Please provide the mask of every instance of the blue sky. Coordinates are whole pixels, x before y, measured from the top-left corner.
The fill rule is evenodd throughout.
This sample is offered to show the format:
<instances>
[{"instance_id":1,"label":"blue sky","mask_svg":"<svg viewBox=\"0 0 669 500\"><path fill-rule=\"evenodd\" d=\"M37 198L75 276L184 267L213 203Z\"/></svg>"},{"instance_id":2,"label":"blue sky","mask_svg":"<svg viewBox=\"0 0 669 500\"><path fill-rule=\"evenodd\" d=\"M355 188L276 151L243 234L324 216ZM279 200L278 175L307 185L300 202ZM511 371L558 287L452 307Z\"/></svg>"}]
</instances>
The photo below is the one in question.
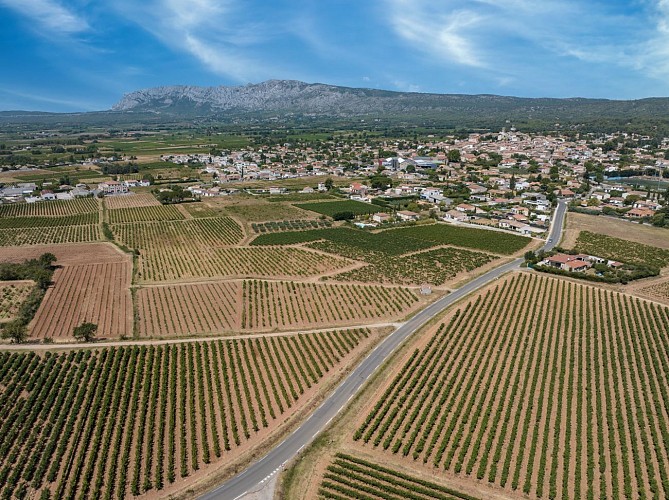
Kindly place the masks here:
<instances>
[{"instance_id":1,"label":"blue sky","mask_svg":"<svg viewBox=\"0 0 669 500\"><path fill-rule=\"evenodd\" d=\"M81 111L107 109L127 91L162 85L236 85L276 78L393 90L448 93L489 93L521 96L633 98L669 95L669 0L267 0L0 0L0 110Z\"/></svg>"}]
</instances>

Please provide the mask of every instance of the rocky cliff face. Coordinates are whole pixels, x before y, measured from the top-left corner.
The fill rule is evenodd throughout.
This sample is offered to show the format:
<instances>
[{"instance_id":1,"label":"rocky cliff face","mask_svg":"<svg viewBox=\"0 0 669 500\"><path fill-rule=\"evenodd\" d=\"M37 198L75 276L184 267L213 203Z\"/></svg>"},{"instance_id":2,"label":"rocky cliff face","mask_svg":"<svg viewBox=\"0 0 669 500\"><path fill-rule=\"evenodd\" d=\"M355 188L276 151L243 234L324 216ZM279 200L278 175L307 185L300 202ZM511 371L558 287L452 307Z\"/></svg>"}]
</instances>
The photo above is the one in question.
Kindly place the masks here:
<instances>
[{"instance_id":1,"label":"rocky cliff face","mask_svg":"<svg viewBox=\"0 0 669 500\"><path fill-rule=\"evenodd\" d=\"M116 111L127 111L180 112L191 111L205 114L227 111L252 112L286 112L328 114L362 114L370 112L397 112L424 109L437 109L450 107L459 103L466 97L474 97L478 100L488 100L505 101L512 98L493 96L466 96L394 92L370 89L360 89L282 80L271 80L262 83L233 87L220 86L216 87L176 86L159 87L136 91L125 95L111 110Z\"/></svg>"}]
</instances>

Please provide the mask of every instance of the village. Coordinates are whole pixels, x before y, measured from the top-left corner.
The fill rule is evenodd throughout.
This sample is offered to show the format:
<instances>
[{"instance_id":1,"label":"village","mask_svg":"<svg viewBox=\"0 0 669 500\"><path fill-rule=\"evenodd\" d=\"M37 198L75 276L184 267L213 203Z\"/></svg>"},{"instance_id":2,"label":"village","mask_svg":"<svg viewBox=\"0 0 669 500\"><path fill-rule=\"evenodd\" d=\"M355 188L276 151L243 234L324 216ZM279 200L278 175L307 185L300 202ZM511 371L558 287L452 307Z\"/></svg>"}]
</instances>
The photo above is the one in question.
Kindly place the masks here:
<instances>
[{"instance_id":1,"label":"village","mask_svg":"<svg viewBox=\"0 0 669 500\"><path fill-rule=\"evenodd\" d=\"M163 154L161 161L198 172L197 178L183 178L182 188L195 199L241 194L280 196L328 191L339 196L384 207L382 211L357 217L355 223L367 227L432 218L456 224L471 224L533 236L542 236L550 225L550 213L558 197L570 200L570 210L617 217L662 226L669 225L666 206L669 196L669 139L658 142L647 137L619 134L574 138L567 135L529 135L512 128L492 134L476 133L437 140L430 135L423 140L371 141L354 135L316 143L301 141L279 145L252 145L243 149L195 154ZM26 183L7 184L0 189L0 203L33 202L82 197L126 194L138 187L148 187L152 182L148 177L118 175L92 185L82 180L74 185ZM89 159L98 165L105 161L124 162L128 157ZM297 189L284 183L303 179L303 187ZM257 185L252 189L244 188L249 181ZM258 188L258 181L267 186ZM170 188L153 186L158 190Z\"/></svg>"}]
</instances>

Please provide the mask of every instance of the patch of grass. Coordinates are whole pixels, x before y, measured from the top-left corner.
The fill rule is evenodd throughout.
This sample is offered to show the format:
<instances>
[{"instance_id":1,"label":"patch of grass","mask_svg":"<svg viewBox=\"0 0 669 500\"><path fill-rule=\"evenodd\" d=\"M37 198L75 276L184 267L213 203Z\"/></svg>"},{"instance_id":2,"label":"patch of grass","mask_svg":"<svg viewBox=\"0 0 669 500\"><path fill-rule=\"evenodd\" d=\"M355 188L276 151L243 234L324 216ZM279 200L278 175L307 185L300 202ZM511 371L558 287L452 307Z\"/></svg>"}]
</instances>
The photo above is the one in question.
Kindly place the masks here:
<instances>
[{"instance_id":1,"label":"patch of grass","mask_svg":"<svg viewBox=\"0 0 669 500\"><path fill-rule=\"evenodd\" d=\"M383 211L383 207L353 200L340 200L342 201L320 202L296 204L296 206L302 209L311 211L331 217L335 214L343 212L351 212L356 215L367 215Z\"/></svg>"}]
</instances>

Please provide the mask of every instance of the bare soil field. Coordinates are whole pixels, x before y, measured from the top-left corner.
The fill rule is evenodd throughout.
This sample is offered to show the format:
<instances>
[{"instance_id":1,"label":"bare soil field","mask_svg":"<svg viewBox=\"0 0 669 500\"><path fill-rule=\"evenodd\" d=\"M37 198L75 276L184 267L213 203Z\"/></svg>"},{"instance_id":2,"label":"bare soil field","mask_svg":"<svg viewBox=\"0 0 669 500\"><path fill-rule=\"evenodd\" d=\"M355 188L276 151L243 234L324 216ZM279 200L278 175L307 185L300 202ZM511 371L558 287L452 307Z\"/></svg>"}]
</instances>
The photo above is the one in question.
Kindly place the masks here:
<instances>
[{"instance_id":1,"label":"bare soil field","mask_svg":"<svg viewBox=\"0 0 669 500\"><path fill-rule=\"evenodd\" d=\"M125 254L113 244L99 242L101 243L70 244L33 246L29 247L4 247L0 248L0 262L11 262L16 263L21 262L27 259L36 258L45 253L52 253L57 257L56 265L72 265L127 261L131 258Z\"/></svg>"},{"instance_id":2,"label":"bare soil field","mask_svg":"<svg viewBox=\"0 0 669 500\"><path fill-rule=\"evenodd\" d=\"M568 212L567 217L566 230L562 241L561 246L565 248L573 248L578 236L579 232L584 230L590 232L603 234L614 237L629 240L648 245L669 249L669 230L638 224L634 222L603 216L596 216L572 212Z\"/></svg>"},{"instance_id":3,"label":"bare soil field","mask_svg":"<svg viewBox=\"0 0 669 500\"><path fill-rule=\"evenodd\" d=\"M131 270L130 262L126 261L62 266L54 272L54 285L49 288L31 324L30 336L38 338L71 338L73 328L84 322L91 322L98 325L96 337L109 337L132 336L132 305L130 292Z\"/></svg>"},{"instance_id":4,"label":"bare soil field","mask_svg":"<svg viewBox=\"0 0 669 500\"><path fill-rule=\"evenodd\" d=\"M443 484L479 498L605 498L665 496L669 493L669 422L667 410L669 406L669 308L602 288L526 273L514 273L472 297L408 345L389 373L373 384L373 394L363 394L332 434L322 436L323 442L345 433L337 445L339 450ZM315 464L308 456L294 475L302 484L299 496L292 490L293 498L314 498L331 456ZM319 445L314 453L334 448Z\"/></svg>"},{"instance_id":5,"label":"bare soil field","mask_svg":"<svg viewBox=\"0 0 669 500\"><path fill-rule=\"evenodd\" d=\"M362 329L286 336L154 346L85 349L42 356L32 353L0 353L0 385L3 404L0 408L0 425L20 419L24 425L11 427L1 438L4 451L0 456L0 469L3 475L3 495L60 498L123 498L130 497L161 498L193 488L207 478L228 474L289 431L305 410L318 402L324 389L332 387L350 365L379 340L381 333Z\"/></svg>"},{"instance_id":6,"label":"bare soil field","mask_svg":"<svg viewBox=\"0 0 669 500\"><path fill-rule=\"evenodd\" d=\"M136 194L109 196L104 199L105 204L108 209L135 208L158 206L162 205L151 193L138 193Z\"/></svg>"}]
</instances>

